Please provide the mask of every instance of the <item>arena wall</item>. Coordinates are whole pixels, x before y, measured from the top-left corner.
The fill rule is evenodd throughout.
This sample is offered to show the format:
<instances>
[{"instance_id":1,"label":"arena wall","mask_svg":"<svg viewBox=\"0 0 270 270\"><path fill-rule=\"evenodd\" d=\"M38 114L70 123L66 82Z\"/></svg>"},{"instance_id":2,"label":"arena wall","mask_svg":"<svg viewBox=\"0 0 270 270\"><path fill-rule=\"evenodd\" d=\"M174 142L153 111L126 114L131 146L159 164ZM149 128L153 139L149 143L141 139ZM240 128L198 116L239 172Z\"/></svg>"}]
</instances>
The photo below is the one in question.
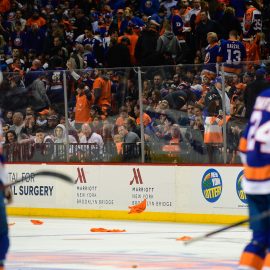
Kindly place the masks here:
<instances>
[{"instance_id":1,"label":"arena wall","mask_svg":"<svg viewBox=\"0 0 270 270\"><path fill-rule=\"evenodd\" d=\"M247 216L247 204L245 195L241 188L241 184L243 171L241 167L217 166L137 165L105 165L71 164L67 165L55 164L7 164L9 182L22 178L26 179L21 183L13 186L14 202L8 209L8 215L51 217L95 218L110 219L121 219L155 221L197 222L204 223L221 223L225 224L237 221ZM50 170L65 173L74 179L74 184L68 184L60 180L49 177L34 177L33 173L41 170ZM145 212L138 214L128 214L129 206L139 203L145 199L147 200L147 206Z\"/></svg>"}]
</instances>

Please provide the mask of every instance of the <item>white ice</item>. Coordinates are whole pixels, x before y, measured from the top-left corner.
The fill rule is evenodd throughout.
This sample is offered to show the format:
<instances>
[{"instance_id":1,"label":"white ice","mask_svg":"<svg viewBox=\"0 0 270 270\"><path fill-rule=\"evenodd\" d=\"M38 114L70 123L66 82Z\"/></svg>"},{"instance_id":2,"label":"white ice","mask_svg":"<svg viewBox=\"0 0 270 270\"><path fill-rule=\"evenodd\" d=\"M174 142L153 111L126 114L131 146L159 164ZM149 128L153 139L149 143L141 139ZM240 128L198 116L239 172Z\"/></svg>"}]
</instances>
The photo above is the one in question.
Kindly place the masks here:
<instances>
[{"instance_id":1,"label":"white ice","mask_svg":"<svg viewBox=\"0 0 270 270\"><path fill-rule=\"evenodd\" d=\"M93 270L105 269L109 270L120 269L145 269L149 270L172 269L217 269L228 270L237 268L237 262L244 246L249 240L251 233L247 227L239 227L192 244L185 246L182 241L176 241L177 238L185 236L196 237L222 227L222 225L206 225L190 224L125 221L84 219L29 218L9 217L11 246L6 264L6 270L46 270L50 269L61 270L75 269L80 270L86 269ZM126 229L125 233L92 233L90 229L100 227L111 229ZM29 220L36 219L43 221L43 225L33 225Z\"/></svg>"}]
</instances>

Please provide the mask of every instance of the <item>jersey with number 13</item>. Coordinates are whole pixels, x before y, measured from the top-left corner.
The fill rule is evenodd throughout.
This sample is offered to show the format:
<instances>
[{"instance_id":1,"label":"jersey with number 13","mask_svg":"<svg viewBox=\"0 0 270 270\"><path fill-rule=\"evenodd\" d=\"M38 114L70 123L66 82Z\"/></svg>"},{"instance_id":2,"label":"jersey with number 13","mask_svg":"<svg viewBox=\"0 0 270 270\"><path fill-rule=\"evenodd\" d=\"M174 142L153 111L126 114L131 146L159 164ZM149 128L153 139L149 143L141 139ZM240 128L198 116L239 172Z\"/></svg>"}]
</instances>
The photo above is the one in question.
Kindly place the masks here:
<instances>
[{"instance_id":1,"label":"jersey with number 13","mask_svg":"<svg viewBox=\"0 0 270 270\"><path fill-rule=\"evenodd\" d=\"M244 174L245 178L242 183L244 191L248 194L270 194L270 89L267 89L260 94L257 98L254 106L252 114L246 129L240 141L239 149L241 153L242 161L244 165Z\"/></svg>"},{"instance_id":2,"label":"jersey with number 13","mask_svg":"<svg viewBox=\"0 0 270 270\"><path fill-rule=\"evenodd\" d=\"M234 40L222 40L221 43L218 54L218 58L221 59L217 62L225 62L224 67L226 67L228 71L234 73L234 70L237 74L238 69L241 69L241 66L240 62L246 59L246 51L244 46L240 41Z\"/></svg>"}]
</instances>

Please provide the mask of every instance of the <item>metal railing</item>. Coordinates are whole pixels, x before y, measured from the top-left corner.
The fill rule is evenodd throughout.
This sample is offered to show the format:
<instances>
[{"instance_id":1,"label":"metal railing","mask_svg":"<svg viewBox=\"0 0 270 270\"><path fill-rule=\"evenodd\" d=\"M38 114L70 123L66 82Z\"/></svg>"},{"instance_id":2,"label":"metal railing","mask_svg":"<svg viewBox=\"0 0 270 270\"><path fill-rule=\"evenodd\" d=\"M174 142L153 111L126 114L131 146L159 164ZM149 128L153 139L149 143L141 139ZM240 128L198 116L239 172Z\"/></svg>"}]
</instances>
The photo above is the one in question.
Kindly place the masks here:
<instances>
[{"instance_id":1,"label":"metal railing","mask_svg":"<svg viewBox=\"0 0 270 270\"><path fill-rule=\"evenodd\" d=\"M237 151L239 138L245 127L247 120L244 116L244 108L232 112L230 120L224 122L222 126L223 142L216 145L210 145L204 142L204 132L196 127L192 118L187 111L187 104L200 104L202 111L202 117L205 117L206 105L202 102L206 91L211 91L213 84L210 77L202 74L205 65L178 65L176 66L141 67L121 69L103 69L102 74L107 76L112 82L111 92L112 96L110 112L104 120L97 119L102 126L99 131L92 118L91 127L105 139L105 132L109 134L109 143L104 142L104 146L101 150L97 145L80 143L74 144L69 142L69 136L65 136L65 144L53 143L49 144L25 143L10 143L6 141L4 145L4 152L8 162L23 162L27 161L40 162L70 162L74 161L85 162L151 162L160 163L164 162L185 163L240 163ZM28 72L24 74L18 73L4 73L4 80L0 87L2 92L1 104L4 115L4 121L9 122L5 114L9 111L24 111L31 106L36 113L38 119L41 123L43 119L37 112L51 105L63 116L62 122L67 130L71 130L81 133L80 129L76 126L70 126L72 115L76 102L74 91L78 85L78 81L74 77L70 71L51 71ZM140 136L140 143L130 145L123 143L121 154L113 141L118 132L116 124L118 118L122 115L120 111L123 106L127 109L130 117L134 117L138 125L136 133ZM236 82L249 83L244 81L246 74L254 74L255 68L253 63L242 63L243 70L241 74L229 76L223 70L223 64L217 65L222 81L221 114L223 118L226 116L225 97L229 92L229 88L235 86ZM97 72L93 70L75 70L79 78L91 87ZM182 107L178 107L177 101L169 98L171 93L185 88L188 83L191 90L183 94L193 96L184 96L185 101ZM173 124L177 125L181 134L179 138L179 151L172 151L173 147L165 147L174 144L169 137ZM144 125L144 114L148 114L152 118L151 123ZM167 120L170 124L164 124L160 116L167 113ZM268 67L269 63L265 61L256 64L258 68L263 65ZM35 134L34 130L40 127L35 127L27 136L33 138ZM134 115L133 106L139 104L139 110ZM57 77L58 90L54 92L55 81ZM165 108L161 103L165 100L169 106ZM113 127L107 132L108 123ZM238 106L242 102L241 97Z\"/></svg>"}]
</instances>

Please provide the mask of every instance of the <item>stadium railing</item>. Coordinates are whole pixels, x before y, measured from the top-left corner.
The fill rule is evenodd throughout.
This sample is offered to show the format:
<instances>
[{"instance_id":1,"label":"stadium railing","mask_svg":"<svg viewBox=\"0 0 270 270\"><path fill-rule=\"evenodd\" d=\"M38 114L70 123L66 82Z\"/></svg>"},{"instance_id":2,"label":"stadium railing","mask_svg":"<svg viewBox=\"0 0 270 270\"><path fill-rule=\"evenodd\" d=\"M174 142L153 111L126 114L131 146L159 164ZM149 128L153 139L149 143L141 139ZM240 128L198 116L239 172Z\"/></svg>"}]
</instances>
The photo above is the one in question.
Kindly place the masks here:
<instances>
[{"instance_id":1,"label":"stadium railing","mask_svg":"<svg viewBox=\"0 0 270 270\"><path fill-rule=\"evenodd\" d=\"M246 125L242 95L236 98L236 105L231 103L231 107L236 106L235 111L231 111L229 120L221 125L223 142L212 145L211 156L209 156L209 147L204 140L204 122L200 123L199 119L201 114L203 121L208 113L208 109L204 103L204 95L213 88L211 74L204 74L205 65L178 65L176 66L140 67L113 69L97 69L75 70L76 75L67 70L29 72L3 73L4 80L0 87L2 95L0 99L4 122L12 125L12 121L7 118L7 111L20 111L24 113L31 107L35 113L35 120L42 124L43 119L38 112L49 107L54 108L63 116L58 120L69 130L77 131L77 135L81 135L80 125L74 125L74 109L76 105L75 92L79 82L84 82L91 88L98 72L112 82L111 92L112 96L111 108L107 112L106 117L100 117L93 109L89 119L93 130L102 136L104 143L102 147L92 143L70 143L68 136L64 143L35 143L34 136L38 127L27 126L28 135L20 134L19 142L2 141L7 162L129 162L199 164L213 163L224 164L236 164L240 163L237 149L239 138ZM231 87L242 81L245 72L254 73L256 68L263 66L268 69L269 63L265 61L258 63L241 63L243 68L242 73L229 76L223 72L223 64L217 65L222 81L222 91L229 93ZM118 135L117 125L128 125L125 120L125 110L138 124L129 128L140 136L140 142L134 143L123 143ZM188 111L188 106L198 109L197 103L202 111L191 114ZM222 102L220 116L225 117L225 102ZM50 133L55 137L54 126L49 127L46 125ZM148 124L146 114L152 119ZM138 110L132 109L138 104ZM120 143L121 147L116 146Z\"/></svg>"}]
</instances>

